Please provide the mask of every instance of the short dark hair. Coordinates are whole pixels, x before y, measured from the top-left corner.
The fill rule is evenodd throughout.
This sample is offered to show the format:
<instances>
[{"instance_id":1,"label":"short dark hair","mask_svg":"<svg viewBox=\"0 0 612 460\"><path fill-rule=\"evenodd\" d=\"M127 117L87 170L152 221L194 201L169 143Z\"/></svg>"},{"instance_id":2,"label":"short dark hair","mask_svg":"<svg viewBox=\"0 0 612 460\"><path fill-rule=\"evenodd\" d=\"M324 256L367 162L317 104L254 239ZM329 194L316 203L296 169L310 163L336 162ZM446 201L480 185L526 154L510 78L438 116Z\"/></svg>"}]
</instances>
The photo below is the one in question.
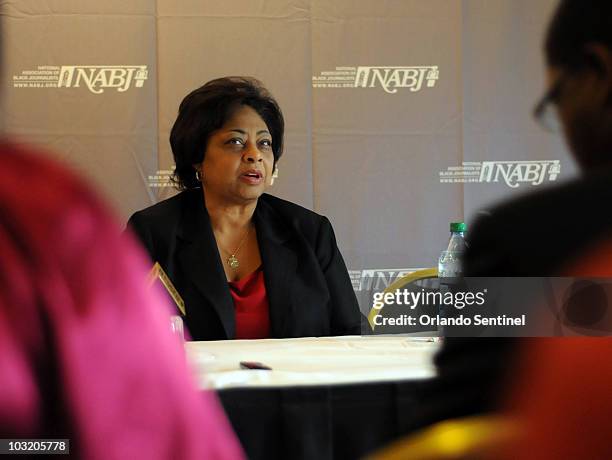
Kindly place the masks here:
<instances>
[{"instance_id":1,"label":"short dark hair","mask_svg":"<svg viewBox=\"0 0 612 460\"><path fill-rule=\"evenodd\" d=\"M598 43L612 48L612 2L608 0L561 0L549 26L545 42L545 52L548 65L554 67L561 67L574 70L578 70L589 64L589 57L585 52L585 47L591 43Z\"/></svg>"},{"instance_id":2,"label":"short dark hair","mask_svg":"<svg viewBox=\"0 0 612 460\"><path fill-rule=\"evenodd\" d=\"M224 77L209 81L201 87L193 91L184 98L179 107L179 112L170 134L170 142L175 162L173 181L178 188L183 190L197 188L202 185L197 179L193 165L203 161L207 144L212 133L222 127L240 106L248 106L254 109L265 122L272 137L272 148L275 166L283 152L284 119L279 105L262 83L256 79L249 77Z\"/></svg>"}]
</instances>

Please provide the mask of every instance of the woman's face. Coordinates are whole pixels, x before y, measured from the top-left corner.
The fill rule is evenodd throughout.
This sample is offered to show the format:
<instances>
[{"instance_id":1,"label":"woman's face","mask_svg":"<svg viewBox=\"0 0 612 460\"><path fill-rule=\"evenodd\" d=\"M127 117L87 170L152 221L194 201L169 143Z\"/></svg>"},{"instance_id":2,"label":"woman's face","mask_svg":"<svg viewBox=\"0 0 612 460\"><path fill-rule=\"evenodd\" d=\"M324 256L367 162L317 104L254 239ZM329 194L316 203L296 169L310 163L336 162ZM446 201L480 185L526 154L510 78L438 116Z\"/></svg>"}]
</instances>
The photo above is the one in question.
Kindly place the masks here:
<instances>
[{"instance_id":1,"label":"woman's face","mask_svg":"<svg viewBox=\"0 0 612 460\"><path fill-rule=\"evenodd\" d=\"M272 137L265 122L254 109L248 106L240 106L223 127L210 136L201 167L202 181L205 194L207 198L213 198L228 204L244 204L258 199L270 184L273 171L274 158L272 148Z\"/></svg>"}]
</instances>

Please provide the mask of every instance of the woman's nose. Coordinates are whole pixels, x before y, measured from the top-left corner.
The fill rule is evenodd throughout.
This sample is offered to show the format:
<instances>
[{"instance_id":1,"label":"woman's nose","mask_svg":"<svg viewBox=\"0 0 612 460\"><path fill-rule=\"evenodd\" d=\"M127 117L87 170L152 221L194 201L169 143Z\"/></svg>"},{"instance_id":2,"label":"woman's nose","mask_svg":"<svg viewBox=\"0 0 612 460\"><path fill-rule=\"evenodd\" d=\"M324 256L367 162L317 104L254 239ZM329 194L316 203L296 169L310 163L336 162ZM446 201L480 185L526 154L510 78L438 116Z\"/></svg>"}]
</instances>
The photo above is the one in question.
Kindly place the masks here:
<instances>
[{"instance_id":1,"label":"woman's nose","mask_svg":"<svg viewBox=\"0 0 612 460\"><path fill-rule=\"evenodd\" d=\"M263 157L257 146L251 143L248 143L247 146L244 156L245 160L248 162L253 162L251 163L262 161Z\"/></svg>"}]
</instances>

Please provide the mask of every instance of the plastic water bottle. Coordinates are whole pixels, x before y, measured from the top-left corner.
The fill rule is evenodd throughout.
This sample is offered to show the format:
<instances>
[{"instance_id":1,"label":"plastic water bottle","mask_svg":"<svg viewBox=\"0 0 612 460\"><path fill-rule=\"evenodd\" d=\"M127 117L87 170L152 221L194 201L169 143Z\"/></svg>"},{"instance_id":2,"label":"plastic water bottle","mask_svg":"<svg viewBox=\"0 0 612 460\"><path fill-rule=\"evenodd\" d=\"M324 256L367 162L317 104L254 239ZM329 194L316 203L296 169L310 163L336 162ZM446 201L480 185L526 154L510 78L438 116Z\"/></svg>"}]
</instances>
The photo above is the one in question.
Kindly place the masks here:
<instances>
[{"instance_id":1,"label":"plastic water bottle","mask_svg":"<svg viewBox=\"0 0 612 460\"><path fill-rule=\"evenodd\" d=\"M454 222L450 224L451 235L446 250L442 251L438 263L438 276L440 279L440 292L453 292L456 287L457 279L463 275L463 258L466 248L465 236L466 226L464 222ZM453 310L442 302L438 307L438 316L443 317L448 316L449 311ZM439 326L438 331L439 341L445 334L445 327Z\"/></svg>"},{"instance_id":2,"label":"plastic water bottle","mask_svg":"<svg viewBox=\"0 0 612 460\"><path fill-rule=\"evenodd\" d=\"M451 233L447 248L441 254L438 263L438 274L439 278L454 278L461 277L463 273L463 257L466 247L465 237L466 225L462 222L454 222L450 224L450 231Z\"/></svg>"}]
</instances>

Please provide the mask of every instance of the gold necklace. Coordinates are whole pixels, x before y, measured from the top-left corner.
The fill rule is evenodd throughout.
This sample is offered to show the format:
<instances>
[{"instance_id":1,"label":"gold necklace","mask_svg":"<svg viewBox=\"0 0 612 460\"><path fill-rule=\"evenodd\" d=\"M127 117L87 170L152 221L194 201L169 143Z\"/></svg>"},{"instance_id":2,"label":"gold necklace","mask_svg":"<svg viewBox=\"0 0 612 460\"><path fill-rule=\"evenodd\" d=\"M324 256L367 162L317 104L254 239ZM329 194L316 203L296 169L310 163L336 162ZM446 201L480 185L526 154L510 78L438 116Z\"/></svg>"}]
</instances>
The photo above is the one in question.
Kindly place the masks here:
<instances>
[{"instance_id":1,"label":"gold necklace","mask_svg":"<svg viewBox=\"0 0 612 460\"><path fill-rule=\"evenodd\" d=\"M237 248L234 252L229 254L231 255L226 259L226 261L229 267L235 271L236 270L240 267L240 263L236 256L240 250L242 246L246 240L251 230L251 227L249 227ZM226 253L229 251L225 251Z\"/></svg>"}]
</instances>

